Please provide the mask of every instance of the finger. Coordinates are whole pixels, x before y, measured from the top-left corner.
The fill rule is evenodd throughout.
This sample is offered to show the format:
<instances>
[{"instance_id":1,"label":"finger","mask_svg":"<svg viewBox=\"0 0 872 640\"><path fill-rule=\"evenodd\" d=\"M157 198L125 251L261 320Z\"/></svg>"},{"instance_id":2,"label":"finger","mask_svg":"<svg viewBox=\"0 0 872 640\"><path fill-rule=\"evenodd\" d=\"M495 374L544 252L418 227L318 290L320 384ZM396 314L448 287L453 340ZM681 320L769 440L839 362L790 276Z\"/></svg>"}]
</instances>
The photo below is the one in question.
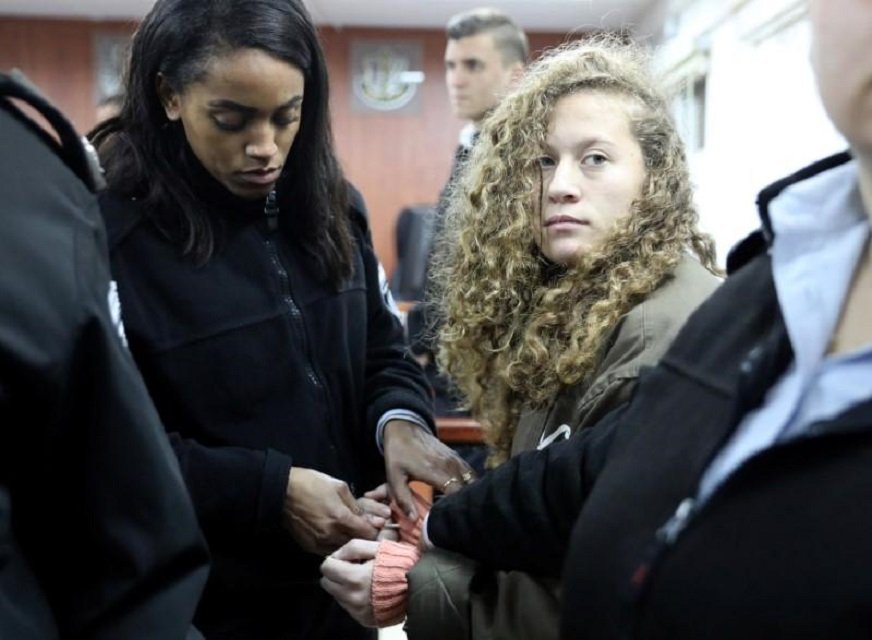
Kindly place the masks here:
<instances>
[{"instance_id":1,"label":"finger","mask_svg":"<svg viewBox=\"0 0 872 640\"><path fill-rule=\"evenodd\" d=\"M457 458L461 466L461 478L465 484L470 484L478 479L477 474L473 468L464 460L461 458Z\"/></svg>"},{"instance_id":2,"label":"finger","mask_svg":"<svg viewBox=\"0 0 872 640\"><path fill-rule=\"evenodd\" d=\"M370 514L365 514L365 519L369 524L380 532L384 528L388 521L388 519Z\"/></svg>"},{"instance_id":3,"label":"finger","mask_svg":"<svg viewBox=\"0 0 872 640\"><path fill-rule=\"evenodd\" d=\"M331 556L327 556L320 566L320 570L323 577L328 579L337 586L344 585L348 582L347 570L349 563L343 560L337 559Z\"/></svg>"},{"instance_id":4,"label":"finger","mask_svg":"<svg viewBox=\"0 0 872 640\"><path fill-rule=\"evenodd\" d=\"M473 469L461 458L452 454L452 460L447 464L442 466L443 469L447 468L451 470L449 475L439 486L441 492L447 495L450 495L462 489L465 485L470 484L475 481L476 475Z\"/></svg>"},{"instance_id":5,"label":"finger","mask_svg":"<svg viewBox=\"0 0 872 640\"><path fill-rule=\"evenodd\" d=\"M337 517L336 522L337 527L336 531L344 536L342 543L354 538L361 538L367 540L374 540L379 532L380 528L371 524L366 516L356 515L346 510Z\"/></svg>"},{"instance_id":6,"label":"finger","mask_svg":"<svg viewBox=\"0 0 872 640\"><path fill-rule=\"evenodd\" d=\"M325 561L321 576L331 581L333 585L346 594L346 599L350 597L355 593L361 593L369 589L371 584L373 565L371 561L362 564L340 561L334 558L328 558L329 562Z\"/></svg>"},{"instance_id":7,"label":"finger","mask_svg":"<svg viewBox=\"0 0 872 640\"><path fill-rule=\"evenodd\" d=\"M393 528L382 528L378 535L376 539L377 541L381 541L385 540L397 542L400 538L398 530Z\"/></svg>"},{"instance_id":8,"label":"finger","mask_svg":"<svg viewBox=\"0 0 872 640\"><path fill-rule=\"evenodd\" d=\"M360 517L349 515L347 517L340 519L339 524L344 536L349 540L354 538L358 538L371 541L375 540L381 528L372 525L365 517Z\"/></svg>"},{"instance_id":9,"label":"finger","mask_svg":"<svg viewBox=\"0 0 872 640\"><path fill-rule=\"evenodd\" d=\"M363 509L360 507L348 488L344 483L338 490L338 494L342 502L347 508L347 510L338 514L337 518L337 522L340 526L340 530L349 538L361 538L372 540L377 536L379 529L370 524L363 514Z\"/></svg>"},{"instance_id":10,"label":"finger","mask_svg":"<svg viewBox=\"0 0 872 640\"><path fill-rule=\"evenodd\" d=\"M381 502L387 502L389 499L388 487L387 483L383 483L373 489L365 492L364 497Z\"/></svg>"},{"instance_id":11,"label":"finger","mask_svg":"<svg viewBox=\"0 0 872 640\"><path fill-rule=\"evenodd\" d=\"M359 562L374 559L378 549L379 543L371 540L353 539L335 551L329 558L351 562Z\"/></svg>"},{"instance_id":12,"label":"finger","mask_svg":"<svg viewBox=\"0 0 872 640\"><path fill-rule=\"evenodd\" d=\"M366 514L380 517L385 519L390 518L391 513L390 508L388 505L371 498L365 497L357 499L358 504Z\"/></svg>"},{"instance_id":13,"label":"finger","mask_svg":"<svg viewBox=\"0 0 872 640\"><path fill-rule=\"evenodd\" d=\"M407 483L408 476L402 466L390 462L387 469L387 475L390 493L402 510L410 519L414 520L417 518L417 514L411 492Z\"/></svg>"},{"instance_id":14,"label":"finger","mask_svg":"<svg viewBox=\"0 0 872 640\"><path fill-rule=\"evenodd\" d=\"M447 484L444 484L441 491L444 495L451 495L461 490L464 486L462 481L457 481L456 477L451 479L455 480Z\"/></svg>"},{"instance_id":15,"label":"finger","mask_svg":"<svg viewBox=\"0 0 872 640\"><path fill-rule=\"evenodd\" d=\"M452 464L447 465L452 471L450 476L440 485L441 492L448 496L461 490L464 486L473 482L475 478L475 474L471 467L458 457L452 460Z\"/></svg>"}]
</instances>

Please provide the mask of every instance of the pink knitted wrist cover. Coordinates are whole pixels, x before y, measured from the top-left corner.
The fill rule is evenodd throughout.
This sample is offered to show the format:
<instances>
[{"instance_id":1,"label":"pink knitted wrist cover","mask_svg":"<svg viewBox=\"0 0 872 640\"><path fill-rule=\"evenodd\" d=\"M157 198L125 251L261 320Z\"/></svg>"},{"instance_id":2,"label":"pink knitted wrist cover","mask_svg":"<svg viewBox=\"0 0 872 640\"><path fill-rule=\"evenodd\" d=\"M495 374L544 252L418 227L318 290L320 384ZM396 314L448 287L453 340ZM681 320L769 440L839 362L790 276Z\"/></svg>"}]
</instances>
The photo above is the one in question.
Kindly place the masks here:
<instances>
[{"instance_id":1,"label":"pink knitted wrist cover","mask_svg":"<svg viewBox=\"0 0 872 640\"><path fill-rule=\"evenodd\" d=\"M371 589L371 602L375 621L379 627L389 626L401 622L405 616L408 583L405 574L413 567L420 557L420 553L414 545L389 541L381 541L374 560Z\"/></svg>"}]
</instances>

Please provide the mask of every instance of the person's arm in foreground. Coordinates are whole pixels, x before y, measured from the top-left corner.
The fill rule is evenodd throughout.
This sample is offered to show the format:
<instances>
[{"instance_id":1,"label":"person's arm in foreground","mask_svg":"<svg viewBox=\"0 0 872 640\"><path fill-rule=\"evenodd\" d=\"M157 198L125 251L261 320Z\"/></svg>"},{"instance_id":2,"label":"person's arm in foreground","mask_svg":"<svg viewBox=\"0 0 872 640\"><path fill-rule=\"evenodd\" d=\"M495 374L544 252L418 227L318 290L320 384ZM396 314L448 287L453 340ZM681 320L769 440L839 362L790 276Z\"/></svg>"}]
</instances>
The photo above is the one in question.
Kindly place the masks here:
<instances>
[{"instance_id":1,"label":"person's arm in foreground","mask_svg":"<svg viewBox=\"0 0 872 640\"><path fill-rule=\"evenodd\" d=\"M435 546L461 553L498 569L518 569L551 576L559 576L571 529L605 461L622 413L620 409L609 415L596 427L579 432L569 440L517 456L473 484L441 500L422 518L426 505L418 504L418 525L427 527L426 540L421 543L413 525L394 511L402 529L401 543L353 540L328 557L322 565L322 586L359 622L366 626L385 626L400 621L405 613L406 587L405 573L417 562L421 547Z\"/></svg>"},{"instance_id":2,"label":"person's arm in foreground","mask_svg":"<svg viewBox=\"0 0 872 640\"><path fill-rule=\"evenodd\" d=\"M367 427L373 429L383 448L387 478L391 494L407 514L414 515L414 500L408 488L409 480L419 480L437 488L445 486L447 491L453 491L472 478L472 470L460 457L433 435L432 405L429 388L420 366L411 354L405 342L401 323L389 307L387 283L381 274L381 268L375 255L366 222L364 205L358 193L353 192L353 222L360 240L367 287L368 322L366 378ZM397 417L385 420L392 415Z\"/></svg>"}]
</instances>

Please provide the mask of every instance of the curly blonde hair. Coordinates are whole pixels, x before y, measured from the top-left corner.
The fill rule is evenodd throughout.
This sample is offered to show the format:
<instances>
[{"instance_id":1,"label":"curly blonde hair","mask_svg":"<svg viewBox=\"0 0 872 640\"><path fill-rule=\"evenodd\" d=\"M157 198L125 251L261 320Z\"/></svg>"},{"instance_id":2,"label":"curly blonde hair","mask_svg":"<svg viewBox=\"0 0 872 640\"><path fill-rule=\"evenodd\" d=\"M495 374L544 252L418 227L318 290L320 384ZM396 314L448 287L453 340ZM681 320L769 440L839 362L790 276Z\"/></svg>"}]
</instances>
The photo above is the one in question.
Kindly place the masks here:
<instances>
[{"instance_id":1,"label":"curly blonde hair","mask_svg":"<svg viewBox=\"0 0 872 640\"><path fill-rule=\"evenodd\" d=\"M639 48L609 36L601 36L557 49L533 65L515 90L505 98L485 122L467 166L452 194L433 272L434 309L440 322L438 362L464 397L473 416L482 423L490 449L489 466L495 466L508 458L516 423L523 410L543 407L565 387L587 382L603 357L606 339L622 317L670 278L683 255L692 251L709 270L716 274L713 240L698 230L685 154L665 100L649 73L649 57ZM587 90L620 98L644 157L646 176L640 196L604 241L568 266L552 265L540 252L533 231L541 215L542 180L539 166L554 105L561 97Z\"/></svg>"}]
</instances>

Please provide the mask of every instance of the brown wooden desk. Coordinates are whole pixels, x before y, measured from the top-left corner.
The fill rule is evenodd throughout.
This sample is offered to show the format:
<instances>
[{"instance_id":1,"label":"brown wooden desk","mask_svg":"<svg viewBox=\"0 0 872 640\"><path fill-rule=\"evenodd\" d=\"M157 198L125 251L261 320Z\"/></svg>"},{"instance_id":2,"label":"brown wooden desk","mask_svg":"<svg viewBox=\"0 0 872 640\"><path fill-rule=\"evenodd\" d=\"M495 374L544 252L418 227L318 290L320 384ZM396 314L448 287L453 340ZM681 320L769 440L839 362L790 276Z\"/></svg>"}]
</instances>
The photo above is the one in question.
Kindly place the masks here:
<instances>
[{"instance_id":1,"label":"brown wooden desk","mask_svg":"<svg viewBox=\"0 0 872 640\"><path fill-rule=\"evenodd\" d=\"M449 444L482 444L484 441L482 429L478 422L471 418L467 417L449 417L439 416L435 418L438 439Z\"/></svg>"}]
</instances>

